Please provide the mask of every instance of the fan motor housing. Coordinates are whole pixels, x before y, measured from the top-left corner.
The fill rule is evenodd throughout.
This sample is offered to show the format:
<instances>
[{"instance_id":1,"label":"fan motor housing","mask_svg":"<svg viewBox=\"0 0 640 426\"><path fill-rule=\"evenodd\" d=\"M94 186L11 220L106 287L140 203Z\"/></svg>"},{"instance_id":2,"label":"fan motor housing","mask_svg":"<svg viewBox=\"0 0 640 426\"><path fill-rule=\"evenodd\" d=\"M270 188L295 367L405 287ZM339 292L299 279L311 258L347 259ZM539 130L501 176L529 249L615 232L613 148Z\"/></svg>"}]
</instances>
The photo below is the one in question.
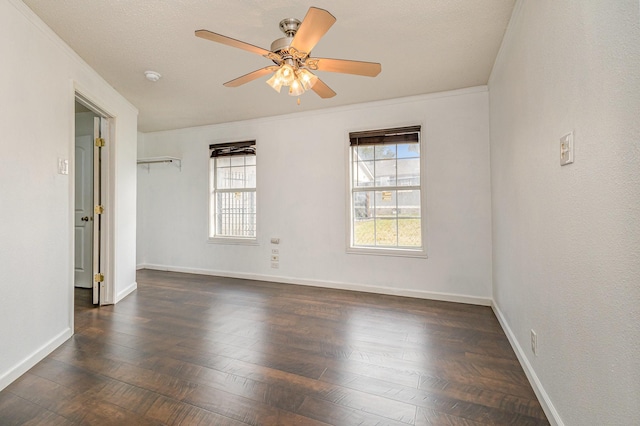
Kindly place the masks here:
<instances>
[{"instance_id":1,"label":"fan motor housing","mask_svg":"<svg viewBox=\"0 0 640 426\"><path fill-rule=\"evenodd\" d=\"M275 53L288 50L295 35L301 24L300 20L293 18L286 18L279 22L279 27L281 31L285 34L285 37L275 40L271 45L271 52Z\"/></svg>"},{"instance_id":2,"label":"fan motor housing","mask_svg":"<svg viewBox=\"0 0 640 426\"><path fill-rule=\"evenodd\" d=\"M284 50L288 50L288 49L290 45L293 40L293 37L285 37L275 40L271 45L271 49L270 47L271 52L278 52Z\"/></svg>"}]
</instances>

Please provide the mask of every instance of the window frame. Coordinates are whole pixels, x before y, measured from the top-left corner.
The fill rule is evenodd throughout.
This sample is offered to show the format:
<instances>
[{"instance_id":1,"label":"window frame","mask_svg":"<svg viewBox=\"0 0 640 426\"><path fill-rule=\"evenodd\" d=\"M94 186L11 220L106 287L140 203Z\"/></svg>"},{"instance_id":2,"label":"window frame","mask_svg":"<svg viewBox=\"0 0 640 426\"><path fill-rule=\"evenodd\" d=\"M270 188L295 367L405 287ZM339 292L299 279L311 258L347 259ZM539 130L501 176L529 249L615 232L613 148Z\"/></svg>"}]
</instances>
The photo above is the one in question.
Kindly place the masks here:
<instances>
[{"instance_id":1,"label":"window frame","mask_svg":"<svg viewBox=\"0 0 640 426\"><path fill-rule=\"evenodd\" d=\"M208 242L218 244L258 245L258 205L257 201L258 187L258 161L256 140L246 140L239 142L223 142L213 143L209 145L209 174L208 197L208 215L207 219L208 225ZM235 193L237 192L245 193L250 192L254 193L256 207L255 208L256 221L255 226L255 235L251 237L216 235L216 212L217 194L222 193ZM256 180L255 188L217 188L217 169L215 157L212 156L212 151L217 148L230 147L235 146L253 146L256 152L255 156ZM252 154L240 154L244 157ZM244 166L246 169L246 162Z\"/></svg>"},{"instance_id":2,"label":"window frame","mask_svg":"<svg viewBox=\"0 0 640 426\"><path fill-rule=\"evenodd\" d=\"M425 139L422 124L376 130L355 131L348 132L346 136L346 174L347 178L346 187L346 214L347 220L346 245L346 252L350 254L373 255L427 258L427 220L426 215L427 211L426 177ZM420 152L419 162L420 168L420 186L371 186L369 191L376 191L414 189L420 189L420 216L421 244L420 248L394 247L354 246L354 208L353 204L354 196L354 192L353 147L351 143L351 135L362 133L385 133L390 134L414 127L418 128L418 141Z\"/></svg>"}]
</instances>

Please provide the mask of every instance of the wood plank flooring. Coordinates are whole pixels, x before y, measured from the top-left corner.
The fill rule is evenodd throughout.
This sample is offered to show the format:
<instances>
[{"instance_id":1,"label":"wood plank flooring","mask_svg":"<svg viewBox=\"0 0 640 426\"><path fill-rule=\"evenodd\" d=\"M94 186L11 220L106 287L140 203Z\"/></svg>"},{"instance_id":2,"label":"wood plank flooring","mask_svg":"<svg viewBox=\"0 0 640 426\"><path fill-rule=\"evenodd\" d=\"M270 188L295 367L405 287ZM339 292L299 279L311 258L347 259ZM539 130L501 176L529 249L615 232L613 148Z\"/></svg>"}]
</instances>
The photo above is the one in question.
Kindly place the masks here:
<instances>
[{"instance_id":1,"label":"wood plank flooring","mask_svg":"<svg viewBox=\"0 0 640 426\"><path fill-rule=\"evenodd\" d=\"M90 291L76 290L75 336L0 393L0 425L165 425L484 425L540 425L549 424L506 338L490 308L460 304L225 278L144 270L138 272L138 290L117 305L92 308Z\"/></svg>"}]
</instances>

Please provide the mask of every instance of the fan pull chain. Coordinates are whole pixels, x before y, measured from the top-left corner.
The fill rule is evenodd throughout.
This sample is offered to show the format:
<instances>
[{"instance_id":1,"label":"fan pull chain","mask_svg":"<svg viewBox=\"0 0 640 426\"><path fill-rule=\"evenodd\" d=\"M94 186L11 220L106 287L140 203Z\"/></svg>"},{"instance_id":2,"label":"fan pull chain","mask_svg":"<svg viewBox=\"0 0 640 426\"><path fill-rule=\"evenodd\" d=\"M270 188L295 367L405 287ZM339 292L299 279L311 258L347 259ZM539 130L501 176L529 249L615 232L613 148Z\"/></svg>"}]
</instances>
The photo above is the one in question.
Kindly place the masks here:
<instances>
[{"instance_id":1,"label":"fan pull chain","mask_svg":"<svg viewBox=\"0 0 640 426\"><path fill-rule=\"evenodd\" d=\"M297 105L299 106L301 104L300 99L299 97L297 100Z\"/></svg>"}]
</instances>

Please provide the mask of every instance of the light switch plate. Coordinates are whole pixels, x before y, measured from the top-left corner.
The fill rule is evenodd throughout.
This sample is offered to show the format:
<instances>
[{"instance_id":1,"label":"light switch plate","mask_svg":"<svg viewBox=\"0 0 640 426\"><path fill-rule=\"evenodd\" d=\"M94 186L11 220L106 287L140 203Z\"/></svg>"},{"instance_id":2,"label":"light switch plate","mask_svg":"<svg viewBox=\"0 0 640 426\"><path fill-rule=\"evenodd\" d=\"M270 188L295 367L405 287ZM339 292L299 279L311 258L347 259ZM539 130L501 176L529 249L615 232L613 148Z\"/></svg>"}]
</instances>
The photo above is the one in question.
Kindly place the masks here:
<instances>
[{"instance_id":1,"label":"light switch plate","mask_svg":"<svg viewBox=\"0 0 640 426\"><path fill-rule=\"evenodd\" d=\"M574 141L573 132L570 132L562 137L560 140L560 165L563 166L574 162Z\"/></svg>"},{"instance_id":2,"label":"light switch plate","mask_svg":"<svg viewBox=\"0 0 640 426\"><path fill-rule=\"evenodd\" d=\"M62 175L68 175L69 173L69 169L68 160L66 159L58 158L58 173Z\"/></svg>"}]
</instances>

